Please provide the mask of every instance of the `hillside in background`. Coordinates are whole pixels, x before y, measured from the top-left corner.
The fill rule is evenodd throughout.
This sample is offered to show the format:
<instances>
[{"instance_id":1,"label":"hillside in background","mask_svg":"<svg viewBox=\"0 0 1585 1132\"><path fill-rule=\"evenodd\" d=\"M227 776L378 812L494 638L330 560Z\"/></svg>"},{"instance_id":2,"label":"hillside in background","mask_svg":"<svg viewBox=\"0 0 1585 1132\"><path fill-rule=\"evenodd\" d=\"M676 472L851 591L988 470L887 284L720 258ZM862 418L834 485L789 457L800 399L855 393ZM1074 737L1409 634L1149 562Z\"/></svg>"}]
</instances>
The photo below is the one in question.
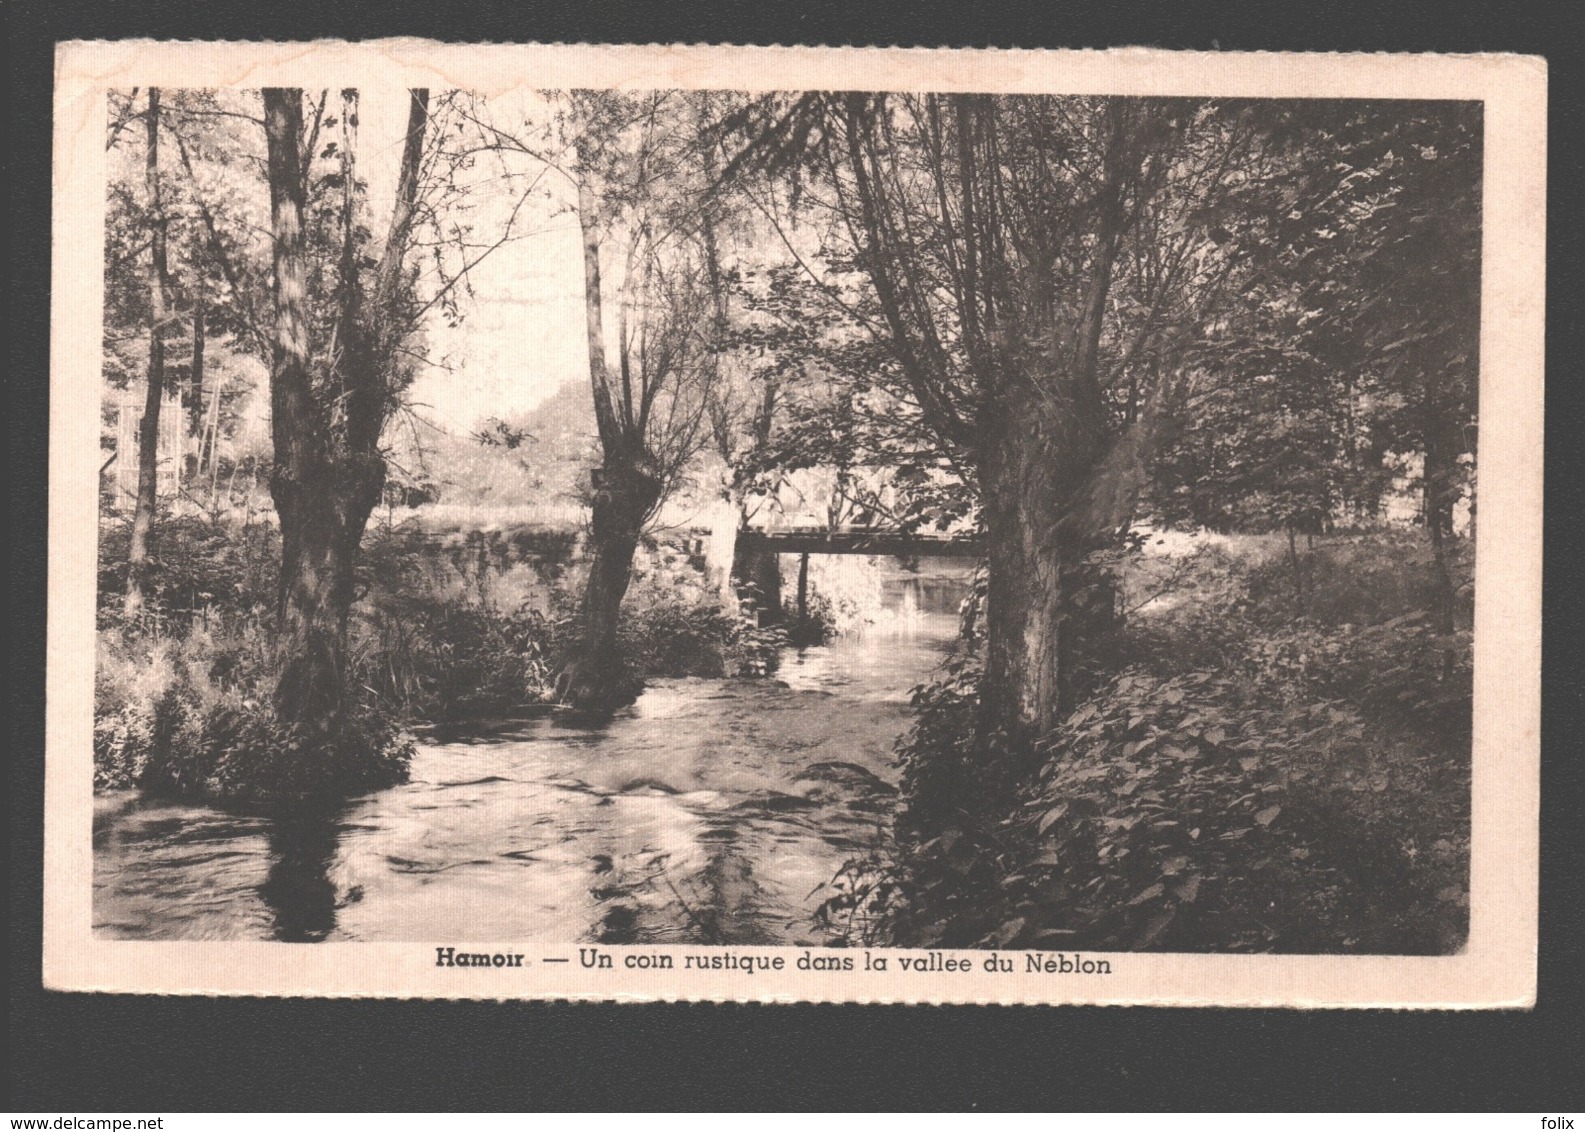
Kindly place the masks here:
<instances>
[{"instance_id":1,"label":"hillside in background","mask_svg":"<svg viewBox=\"0 0 1585 1132\"><path fill-rule=\"evenodd\" d=\"M398 423L394 444L392 480L414 489L420 497L437 504L495 508L549 505L558 507L577 503L587 483L588 470L598 459L596 425L587 383L568 382L533 410L502 421L481 421L472 432L459 434L438 428L415 414Z\"/></svg>"}]
</instances>

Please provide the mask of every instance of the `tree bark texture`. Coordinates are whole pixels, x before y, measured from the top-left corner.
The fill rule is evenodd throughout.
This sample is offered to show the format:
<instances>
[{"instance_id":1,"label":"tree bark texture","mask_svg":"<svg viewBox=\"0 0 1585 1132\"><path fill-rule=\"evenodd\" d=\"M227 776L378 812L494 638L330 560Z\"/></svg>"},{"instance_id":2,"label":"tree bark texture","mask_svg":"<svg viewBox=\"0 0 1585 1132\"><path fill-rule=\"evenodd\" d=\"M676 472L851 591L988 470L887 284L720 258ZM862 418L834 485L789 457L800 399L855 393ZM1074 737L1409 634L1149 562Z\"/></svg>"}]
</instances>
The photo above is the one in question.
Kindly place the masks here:
<instances>
[{"instance_id":1,"label":"tree bark texture","mask_svg":"<svg viewBox=\"0 0 1585 1132\"><path fill-rule=\"evenodd\" d=\"M1043 416L1029 406L986 415L981 459L987 551L986 662L981 707L984 730L1024 738L1050 729L1076 706L1088 663L1100 653L1115 627L1114 589L1108 572L1091 563L1090 555L1111 545L1133 507L1128 480L1135 470L1139 433L1131 429L1115 437L1108 431L1097 389L1088 412L1071 401L1067 412Z\"/></svg>"},{"instance_id":2,"label":"tree bark texture","mask_svg":"<svg viewBox=\"0 0 1585 1132\"><path fill-rule=\"evenodd\" d=\"M621 606L630 581L632 562L644 525L661 492L661 479L638 463L607 460L597 472L590 534L591 566L580 609L579 636L574 653L561 676L561 701L586 710L610 706L621 697L622 663L618 648Z\"/></svg>"},{"instance_id":3,"label":"tree bark texture","mask_svg":"<svg viewBox=\"0 0 1585 1132\"><path fill-rule=\"evenodd\" d=\"M590 542L591 566L581 605L578 640L558 679L561 701L583 710L608 707L621 697L621 662L617 644L622 602L630 582L632 562L644 525L662 493L662 476L644 447L643 438L616 412L605 350L602 288L599 253L601 233L597 202L586 173L579 171L578 206L584 257L586 333L592 394L603 455L602 466L593 470Z\"/></svg>"},{"instance_id":4,"label":"tree bark texture","mask_svg":"<svg viewBox=\"0 0 1585 1132\"><path fill-rule=\"evenodd\" d=\"M189 379L188 430L192 451L187 459L190 479L195 479L204 466L204 436L206 417L204 398L207 335L205 302L201 296L195 300L191 318L192 328L192 349Z\"/></svg>"},{"instance_id":5,"label":"tree bark texture","mask_svg":"<svg viewBox=\"0 0 1585 1132\"><path fill-rule=\"evenodd\" d=\"M161 193L159 166L160 89L151 87L148 95L145 181L152 224L148 324L150 338L145 406L139 429L139 464L138 487L129 547L128 576L124 610L128 617L137 615L145 604L149 555L149 537L157 504L160 419L165 387L165 325L168 315L167 223Z\"/></svg>"},{"instance_id":6,"label":"tree bark texture","mask_svg":"<svg viewBox=\"0 0 1585 1132\"><path fill-rule=\"evenodd\" d=\"M304 216L307 200L302 135L302 94L298 89L267 89L263 92L274 244L274 328L271 375L272 431L275 457L270 486L281 528L282 560L277 598L279 675L274 708L284 721L298 724L317 739L333 734L345 722L347 626L354 593L355 571L362 534L385 482L385 462L378 446L387 408L385 354L392 331L384 324L405 244L422 145L427 97L415 92L393 223L377 278L376 295L365 305L356 277L342 280L341 360L331 378L340 387L343 419L337 423L316 384L310 334Z\"/></svg>"}]
</instances>

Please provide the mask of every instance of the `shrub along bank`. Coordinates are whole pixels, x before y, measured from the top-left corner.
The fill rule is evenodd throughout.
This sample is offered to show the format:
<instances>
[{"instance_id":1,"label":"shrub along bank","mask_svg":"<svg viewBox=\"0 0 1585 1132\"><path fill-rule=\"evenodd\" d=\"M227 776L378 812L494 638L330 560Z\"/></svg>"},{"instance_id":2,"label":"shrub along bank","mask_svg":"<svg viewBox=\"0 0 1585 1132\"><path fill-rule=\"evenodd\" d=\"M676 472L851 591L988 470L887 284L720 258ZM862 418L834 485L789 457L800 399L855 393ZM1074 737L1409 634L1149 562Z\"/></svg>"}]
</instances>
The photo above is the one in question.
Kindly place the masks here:
<instances>
[{"instance_id":1,"label":"shrub along bank","mask_svg":"<svg viewBox=\"0 0 1585 1132\"><path fill-rule=\"evenodd\" d=\"M973 728L979 666L970 648L953 659L938 680L916 691L917 723L902 744L906 806L899 819L900 857L850 863L823 914L861 940L918 945L1117 949L1449 953L1463 944L1468 916L1471 649L1466 586L1452 635L1438 633L1425 607L1436 581L1429 555L1412 534L1384 533L1326 541L1293 561L1244 555L1215 544L1171 563L1174 586L1132 617L1118 673L1026 756L1031 769L990 819L968 812L960 801L976 795Z\"/></svg>"},{"instance_id":2,"label":"shrub along bank","mask_svg":"<svg viewBox=\"0 0 1585 1132\"><path fill-rule=\"evenodd\" d=\"M334 736L305 736L280 725L268 708L277 673L273 650L273 609L279 550L278 535L268 526L236 527L183 518L163 521L154 530L151 597L143 613L130 623L121 614L126 528L119 525L101 531L98 663L95 696L95 781L98 788L139 788L243 804L355 793L404 781L414 745L406 729L415 724L498 718L544 709L554 702L557 662L576 630L575 612L583 573L571 532L468 533L437 540L409 526L373 528L366 538L350 634L349 707ZM762 675L772 670L784 636L721 606L695 570L670 549L650 544L637 557L622 636L625 693L636 696L646 676Z\"/></svg>"}]
</instances>

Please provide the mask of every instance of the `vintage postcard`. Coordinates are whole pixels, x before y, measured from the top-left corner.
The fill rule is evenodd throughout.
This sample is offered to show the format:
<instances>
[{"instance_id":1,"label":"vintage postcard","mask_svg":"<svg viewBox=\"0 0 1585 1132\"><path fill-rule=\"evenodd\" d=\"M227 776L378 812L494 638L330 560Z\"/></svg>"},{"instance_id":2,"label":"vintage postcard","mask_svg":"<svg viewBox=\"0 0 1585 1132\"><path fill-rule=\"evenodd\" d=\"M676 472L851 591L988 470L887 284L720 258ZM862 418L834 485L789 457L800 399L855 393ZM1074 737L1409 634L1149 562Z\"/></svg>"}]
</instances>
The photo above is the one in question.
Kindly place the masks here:
<instances>
[{"instance_id":1,"label":"vintage postcard","mask_svg":"<svg viewBox=\"0 0 1585 1132\"><path fill-rule=\"evenodd\" d=\"M363 43L68 43L58 49L55 128L45 982L54 989L172 994L805 1002L1517 1007L1533 1004L1537 949L1545 63L1521 57L460 45L397 40Z\"/></svg>"}]
</instances>

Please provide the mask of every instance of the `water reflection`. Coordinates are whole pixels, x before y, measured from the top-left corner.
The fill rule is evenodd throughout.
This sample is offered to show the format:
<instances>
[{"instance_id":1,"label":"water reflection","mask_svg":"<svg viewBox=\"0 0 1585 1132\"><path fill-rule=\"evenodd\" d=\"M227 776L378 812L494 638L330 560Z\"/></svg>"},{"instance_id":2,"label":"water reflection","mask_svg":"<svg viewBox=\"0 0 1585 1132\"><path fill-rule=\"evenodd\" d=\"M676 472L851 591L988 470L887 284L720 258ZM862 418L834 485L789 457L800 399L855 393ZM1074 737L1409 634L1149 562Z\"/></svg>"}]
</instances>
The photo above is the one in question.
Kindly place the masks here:
<instances>
[{"instance_id":1,"label":"water reflection","mask_svg":"<svg viewBox=\"0 0 1585 1132\"><path fill-rule=\"evenodd\" d=\"M885 581L883 617L868 631L786 654L775 680L660 680L634 704L597 725L556 715L472 732L432 735L419 746L410 783L357 800L338 812L249 817L124 795L102 797L96 822L95 923L98 933L119 938L245 938L308 942L330 939L556 942L821 943L813 914L840 864L887 840L896 787L893 745L907 724L909 688L928 676L955 629L962 578L899 572Z\"/></svg>"},{"instance_id":2,"label":"water reflection","mask_svg":"<svg viewBox=\"0 0 1585 1132\"><path fill-rule=\"evenodd\" d=\"M259 887L259 895L274 917L273 938L283 942L317 942L325 939L336 926L338 890L329 873L337 855L342 828L339 813L318 811L278 813L271 824L266 838L271 861L266 879Z\"/></svg>"}]
</instances>

